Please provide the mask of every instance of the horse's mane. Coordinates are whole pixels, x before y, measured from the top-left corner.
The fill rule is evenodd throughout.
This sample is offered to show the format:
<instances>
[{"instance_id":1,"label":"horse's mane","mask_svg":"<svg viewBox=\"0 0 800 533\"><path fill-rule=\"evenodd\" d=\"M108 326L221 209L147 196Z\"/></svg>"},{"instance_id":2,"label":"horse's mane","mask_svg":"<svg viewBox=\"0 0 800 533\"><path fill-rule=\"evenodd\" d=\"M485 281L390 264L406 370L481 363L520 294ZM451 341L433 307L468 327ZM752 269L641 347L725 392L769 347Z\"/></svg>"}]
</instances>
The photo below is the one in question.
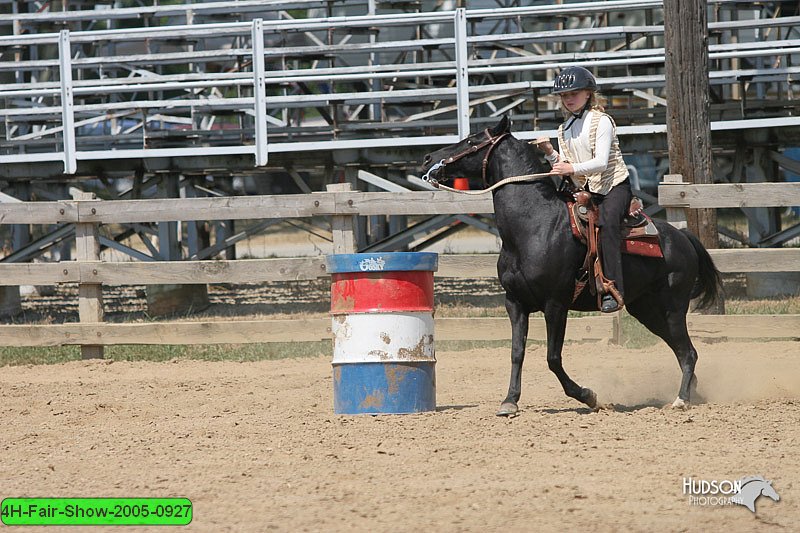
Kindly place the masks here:
<instances>
[{"instance_id":1,"label":"horse's mane","mask_svg":"<svg viewBox=\"0 0 800 533\"><path fill-rule=\"evenodd\" d=\"M517 138L513 133L509 136L514 139L522 147L522 152L532 160L532 164L537 166L533 169L535 173L542 172L546 172L549 170L549 166L545 161L540 151L528 142ZM551 185L553 190L557 190L557 187L552 179L545 179L543 180L536 180L536 183Z\"/></svg>"},{"instance_id":2,"label":"horse's mane","mask_svg":"<svg viewBox=\"0 0 800 533\"><path fill-rule=\"evenodd\" d=\"M753 476L747 476L739 480L741 484L742 487L749 483L756 481L764 482L768 482L766 479L759 475L755 475Z\"/></svg>"},{"instance_id":3,"label":"horse's mane","mask_svg":"<svg viewBox=\"0 0 800 533\"><path fill-rule=\"evenodd\" d=\"M511 137L513 137L515 140L524 144L525 151L534 159L540 163L541 165L546 166L542 155L540 150L534 147L534 145L529 142L519 139L512 134Z\"/></svg>"}]
</instances>

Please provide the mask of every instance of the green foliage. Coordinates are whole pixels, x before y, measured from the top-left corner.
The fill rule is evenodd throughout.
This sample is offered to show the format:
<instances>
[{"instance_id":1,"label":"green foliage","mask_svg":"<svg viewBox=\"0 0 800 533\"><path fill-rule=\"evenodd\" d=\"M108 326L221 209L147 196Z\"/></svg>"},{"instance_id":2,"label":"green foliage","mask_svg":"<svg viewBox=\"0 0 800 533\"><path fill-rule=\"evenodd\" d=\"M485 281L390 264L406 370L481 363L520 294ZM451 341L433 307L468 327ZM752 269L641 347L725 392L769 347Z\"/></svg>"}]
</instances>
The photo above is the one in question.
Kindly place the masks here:
<instances>
[{"instance_id":1,"label":"green foliage","mask_svg":"<svg viewBox=\"0 0 800 533\"><path fill-rule=\"evenodd\" d=\"M800 296L770 299L727 299L725 309L726 314L800 314Z\"/></svg>"},{"instance_id":2,"label":"green foliage","mask_svg":"<svg viewBox=\"0 0 800 533\"><path fill-rule=\"evenodd\" d=\"M304 357L314 357L332 354L332 346L330 341L318 342L274 343L231 345L129 345L109 346L105 347L105 358L116 361L154 361L159 362L183 359L210 361L232 361L239 362ZM0 366L10 366L32 364L57 364L81 359L80 347L75 346L37 348L23 347L0 347Z\"/></svg>"},{"instance_id":3,"label":"green foliage","mask_svg":"<svg viewBox=\"0 0 800 533\"><path fill-rule=\"evenodd\" d=\"M46 364L54 364L77 360L81 360L80 349L78 346L65 346L59 347L0 347L0 366L11 366L31 364L31 365Z\"/></svg>"},{"instance_id":4,"label":"green foliage","mask_svg":"<svg viewBox=\"0 0 800 533\"><path fill-rule=\"evenodd\" d=\"M644 326L634 318L626 313L623 312L621 322L621 345L626 348L637 349L646 348L657 344L663 341L651 332Z\"/></svg>"},{"instance_id":5,"label":"green foliage","mask_svg":"<svg viewBox=\"0 0 800 533\"><path fill-rule=\"evenodd\" d=\"M294 19L303 19L308 18L308 10L304 9L290 9L286 12Z\"/></svg>"}]
</instances>

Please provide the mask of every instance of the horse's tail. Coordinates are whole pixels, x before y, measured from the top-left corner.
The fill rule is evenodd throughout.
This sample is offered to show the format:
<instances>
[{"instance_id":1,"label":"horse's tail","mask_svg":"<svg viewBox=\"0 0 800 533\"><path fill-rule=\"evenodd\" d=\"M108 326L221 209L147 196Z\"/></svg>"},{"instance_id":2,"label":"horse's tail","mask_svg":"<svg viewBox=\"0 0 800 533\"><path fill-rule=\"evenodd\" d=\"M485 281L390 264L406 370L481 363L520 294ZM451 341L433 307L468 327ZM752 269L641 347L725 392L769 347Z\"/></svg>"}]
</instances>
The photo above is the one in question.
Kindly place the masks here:
<instances>
[{"instance_id":1,"label":"horse's tail","mask_svg":"<svg viewBox=\"0 0 800 533\"><path fill-rule=\"evenodd\" d=\"M706 308L716 301L721 291L721 279L720 274L707 250L696 236L690 232L684 229L683 232L688 238L697 253L699 270L698 275L691 293L691 298L702 297L698 303L697 308Z\"/></svg>"}]
</instances>

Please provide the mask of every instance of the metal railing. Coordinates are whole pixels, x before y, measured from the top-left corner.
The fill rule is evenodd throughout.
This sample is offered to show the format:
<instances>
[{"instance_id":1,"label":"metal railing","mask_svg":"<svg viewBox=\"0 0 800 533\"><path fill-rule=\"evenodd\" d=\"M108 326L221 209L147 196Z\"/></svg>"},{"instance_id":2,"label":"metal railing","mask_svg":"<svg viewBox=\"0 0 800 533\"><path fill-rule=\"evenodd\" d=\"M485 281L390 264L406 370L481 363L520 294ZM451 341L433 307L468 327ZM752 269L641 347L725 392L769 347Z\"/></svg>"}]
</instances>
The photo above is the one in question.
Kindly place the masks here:
<instances>
[{"instance_id":1,"label":"metal railing","mask_svg":"<svg viewBox=\"0 0 800 533\"><path fill-rule=\"evenodd\" d=\"M597 72L599 84L615 101L643 103L646 111L618 117L620 135L665 132L664 66L663 25L655 24L589 27L562 22L570 17L606 17L610 14L659 10L662 3L617 0L548 6L278 20L85 31L0 36L0 73L15 78L0 89L4 139L0 141L0 164L63 160L65 173L75 173L78 161L223 154L252 156L254 166L265 166L271 153L334 149L449 144L507 112L515 116L519 138L552 135L559 118L554 102L547 99L553 73L564 65L581 64ZM711 129L741 129L799 125L792 93L800 70L793 60L800 51L800 39L794 37L800 16L710 22L709 29L716 35L752 32L760 41L710 44L711 82L724 98L740 92L739 98L719 106ZM86 12L12 15L15 21L86 19ZM113 11L125 18L142 10L185 11L180 5ZM772 112L747 110L765 99L776 101ZM192 4L193 10L220 10L221 3ZM755 86L760 100L748 104L747 94ZM512 29L486 33L500 21ZM256 3L236 2L237 9L255 9Z\"/></svg>"}]
</instances>

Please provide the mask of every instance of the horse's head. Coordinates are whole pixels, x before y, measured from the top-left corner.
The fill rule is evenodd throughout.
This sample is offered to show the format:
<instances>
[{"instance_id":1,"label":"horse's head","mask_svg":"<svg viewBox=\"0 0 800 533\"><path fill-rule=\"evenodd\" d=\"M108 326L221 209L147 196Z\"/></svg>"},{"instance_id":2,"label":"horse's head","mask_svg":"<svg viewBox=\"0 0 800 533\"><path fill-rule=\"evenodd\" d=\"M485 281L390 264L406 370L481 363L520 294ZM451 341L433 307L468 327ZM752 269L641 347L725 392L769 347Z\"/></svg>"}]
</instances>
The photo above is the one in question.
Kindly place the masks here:
<instances>
[{"instance_id":1,"label":"horse's head","mask_svg":"<svg viewBox=\"0 0 800 533\"><path fill-rule=\"evenodd\" d=\"M748 476L739 480L741 488L738 494L732 501L748 508L751 512L755 512L756 500L761 496L767 496L775 501L779 501L780 497L772 485L771 481L766 480L761 476Z\"/></svg>"},{"instance_id":2,"label":"horse's head","mask_svg":"<svg viewBox=\"0 0 800 533\"><path fill-rule=\"evenodd\" d=\"M771 481L766 481L761 488L761 494L770 498L775 501L779 501L780 497L776 491L773 487Z\"/></svg>"},{"instance_id":3,"label":"horse's head","mask_svg":"<svg viewBox=\"0 0 800 533\"><path fill-rule=\"evenodd\" d=\"M424 179L433 179L442 181L451 177L481 178L486 184L486 171L491 154L499 142L510 135L510 125L508 117L504 117L493 127L467 137L459 142L426 155L423 162Z\"/></svg>"}]
</instances>

